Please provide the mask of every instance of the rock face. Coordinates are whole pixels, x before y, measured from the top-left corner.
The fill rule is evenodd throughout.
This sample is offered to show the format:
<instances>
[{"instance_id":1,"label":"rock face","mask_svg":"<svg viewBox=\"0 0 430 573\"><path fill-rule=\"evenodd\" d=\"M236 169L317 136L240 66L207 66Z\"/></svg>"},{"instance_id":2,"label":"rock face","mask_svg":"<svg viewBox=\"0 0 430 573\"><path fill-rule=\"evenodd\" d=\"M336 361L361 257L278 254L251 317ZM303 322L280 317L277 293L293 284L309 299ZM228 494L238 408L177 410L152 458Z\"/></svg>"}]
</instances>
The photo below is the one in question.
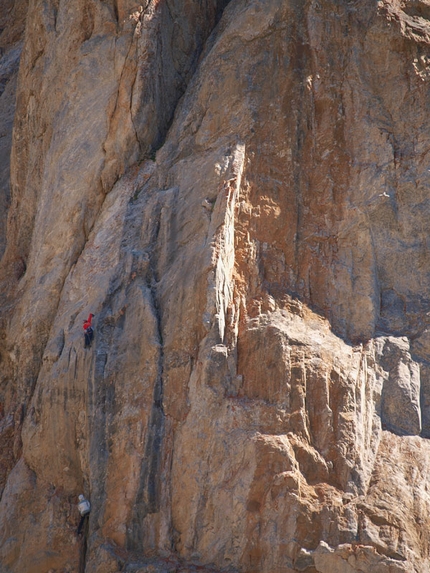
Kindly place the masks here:
<instances>
[{"instance_id":1,"label":"rock face","mask_svg":"<svg viewBox=\"0 0 430 573\"><path fill-rule=\"evenodd\" d=\"M0 223L1 279L0 489L0 569L6 573L230 572L257 573L426 573L429 569L430 310L428 233L430 166L429 82L430 8L424 1L361 2L270 0L151 0L140 7L130 0L8 0L1 16L0 123L5 134L1 155L0 200L5 207ZM91 500L92 510L83 537L77 537L77 497L82 492ZM83 348L82 321L93 311L95 336L91 350Z\"/></svg>"},{"instance_id":2,"label":"rock face","mask_svg":"<svg viewBox=\"0 0 430 573\"><path fill-rule=\"evenodd\" d=\"M27 6L27 0L16 1L10 0L3 0L0 16L0 258L4 251L6 243L6 221L10 197L10 163L9 159L12 139L12 129L15 107L17 78Z\"/></svg>"}]
</instances>

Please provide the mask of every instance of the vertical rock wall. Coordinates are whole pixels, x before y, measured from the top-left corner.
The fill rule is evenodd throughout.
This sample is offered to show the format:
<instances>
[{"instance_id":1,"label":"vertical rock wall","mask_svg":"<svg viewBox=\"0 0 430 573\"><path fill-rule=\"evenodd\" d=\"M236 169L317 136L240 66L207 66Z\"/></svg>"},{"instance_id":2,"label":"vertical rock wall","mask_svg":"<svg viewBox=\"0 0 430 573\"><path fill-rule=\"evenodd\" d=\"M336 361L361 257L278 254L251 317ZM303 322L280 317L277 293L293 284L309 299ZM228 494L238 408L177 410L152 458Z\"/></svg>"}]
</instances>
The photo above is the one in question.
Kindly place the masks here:
<instances>
[{"instance_id":1,"label":"vertical rock wall","mask_svg":"<svg viewBox=\"0 0 430 573\"><path fill-rule=\"evenodd\" d=\"M428 77L429 13L425 2L308 2L245 0L195 2L153 1L140 7L131 2L30 0L19 74L11 162L11 197L5 253L2 260L2 320L0 562L5 573L74 572L101 573L167 571L318 572L425 572L428 568L429 485L428 294ZM89 496L93 507L84 537L76 537L78 493ZM95 339L91 350L83 350L82 323L89 312L95 312Z\"/></svg>"},{"instance_id":2,"label":"vertical rock wall","mask_svg":"<svg viewBox=\"0 0 430 573\"><path fill-rule=\"evenodd\" d=\"M0 16L0 214L0 254L3 254L6 243L6 221L10 198L10 154L12 135L12 130L16 98L16 87L20 55L22 47L26 13L28 4L26 0L19 1L5 0L2 4L2 10Z\"/></svg>"}]
</instances>

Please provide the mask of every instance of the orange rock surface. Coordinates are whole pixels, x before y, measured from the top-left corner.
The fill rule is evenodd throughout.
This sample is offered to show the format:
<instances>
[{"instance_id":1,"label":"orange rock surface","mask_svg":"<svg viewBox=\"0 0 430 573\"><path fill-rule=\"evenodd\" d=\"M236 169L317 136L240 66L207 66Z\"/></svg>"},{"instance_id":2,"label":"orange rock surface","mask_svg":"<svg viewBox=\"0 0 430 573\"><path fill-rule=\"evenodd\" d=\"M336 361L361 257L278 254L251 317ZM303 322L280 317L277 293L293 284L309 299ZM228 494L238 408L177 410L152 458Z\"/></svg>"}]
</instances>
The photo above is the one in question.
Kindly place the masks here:
<instances>
[{"instance_id":1,"label":"orange rock surface","mask_svg":"<svg viewBox=\"0 0 430 573\"><path fill-rule=\"evenodd\" d=\"M425 573L429 570L430 484L430 319L428 222L430 209L430 7L425 0L338 1L250 0L150 0L141 5L128 0L4 0L0 17L0 270L0 572L11 573ZM78 494L91 500L91 512L82 536L78 536ZM94 312L94 339L91 349L84 349L82 322Z\"/></svg>"}]
</instances>

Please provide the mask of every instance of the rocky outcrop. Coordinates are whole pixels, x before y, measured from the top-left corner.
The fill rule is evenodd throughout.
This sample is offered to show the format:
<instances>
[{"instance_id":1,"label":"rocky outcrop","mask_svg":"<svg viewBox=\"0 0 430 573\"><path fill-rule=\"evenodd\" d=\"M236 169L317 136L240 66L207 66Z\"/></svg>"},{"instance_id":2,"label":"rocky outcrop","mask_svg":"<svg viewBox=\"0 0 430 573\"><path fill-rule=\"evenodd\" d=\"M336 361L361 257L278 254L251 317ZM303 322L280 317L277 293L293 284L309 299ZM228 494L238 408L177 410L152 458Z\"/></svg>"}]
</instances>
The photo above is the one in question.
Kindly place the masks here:
<instances>
[{"instance_id":1,"label":"rocky outcrop","mask_svg":"<svg viewBox=\"0 0 430 573\"><path fill-rule=\"evenodd\" d=\"M428 11L424 2L291 2L287 0L238 0L197 3L154 0L140 7L131 2L29 1L18 83L11 160L11 191L6 248L2 261L2 326L0 560L5 573L53 571L99 573L173 571L307 572L426 572L429 564L428 529L429 390L427 209L428 181ZM77 537L77 496L82 492L91 500L92 510L84 537ZM95 312L95 339L91 350L83 349L82 320Z\"/></svg>"}]
</instances>

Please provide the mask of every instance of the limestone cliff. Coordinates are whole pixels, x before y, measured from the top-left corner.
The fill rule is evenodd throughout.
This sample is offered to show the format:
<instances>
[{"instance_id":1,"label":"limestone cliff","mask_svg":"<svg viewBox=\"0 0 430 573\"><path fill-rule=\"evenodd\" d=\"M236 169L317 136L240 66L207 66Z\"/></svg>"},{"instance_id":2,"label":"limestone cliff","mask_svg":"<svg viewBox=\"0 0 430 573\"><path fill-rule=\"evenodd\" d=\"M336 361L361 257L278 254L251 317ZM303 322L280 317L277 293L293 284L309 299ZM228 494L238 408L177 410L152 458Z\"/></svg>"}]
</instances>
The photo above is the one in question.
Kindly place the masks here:
<instances>
[{"instance_id":1,"label":"limestone cliff","mask_svg":"<svg viewBox=\"0 0 430 573\"><path fill-rule=\"evenodd\" d=\"M430 568L428 532L430 525L430 255L427 230L430 208L430 6L426 0L148 0L141 6L130 0L3 0L0 20L0 254L1 354L0 405L0 572L5 573L194 573L427 573ZM83 537L77 537L77 498L82 492L91 500L92 510ZM93 311L95 336L91 349L83 349L82 322Z\"/></svg>"}]
</instances>

